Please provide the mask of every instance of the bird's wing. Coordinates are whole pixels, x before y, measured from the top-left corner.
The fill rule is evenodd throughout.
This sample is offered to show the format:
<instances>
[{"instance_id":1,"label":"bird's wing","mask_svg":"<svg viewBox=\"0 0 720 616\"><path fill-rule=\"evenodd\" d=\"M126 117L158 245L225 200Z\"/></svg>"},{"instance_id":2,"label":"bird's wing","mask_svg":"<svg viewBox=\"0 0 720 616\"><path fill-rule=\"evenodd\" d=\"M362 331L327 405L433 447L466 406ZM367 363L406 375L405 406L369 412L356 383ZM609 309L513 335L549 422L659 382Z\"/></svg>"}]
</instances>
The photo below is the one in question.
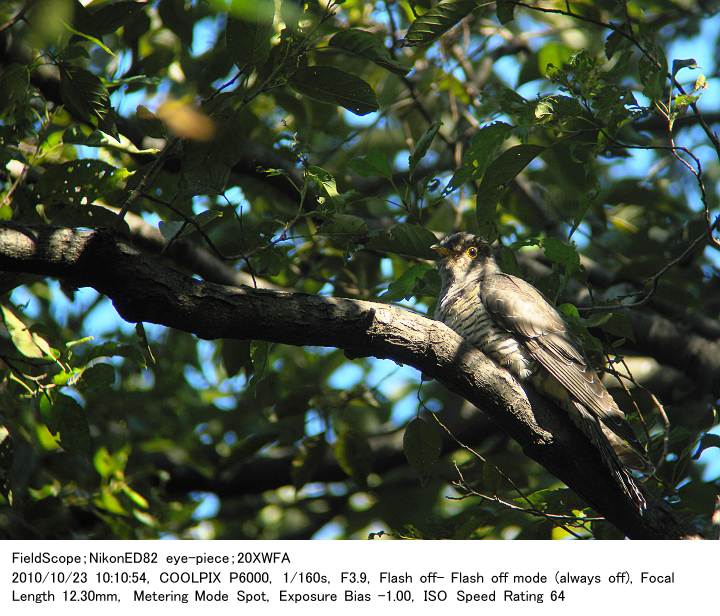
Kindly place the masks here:
<instances>
[{"instance_id":1,"label":"bird's wing","mask_svg":"<svg viewBox=\"0 0 720 616\"><path fill-rule=\"evenodd\" d=\"M558 312L537 289L522 279L507 274L499 273L489 277L481 286L480 297L486 309L497 323L509 332L519 337L535 359L580 402L623 438L635 441L631 428L624 422L624 416L594 371L589 365L580 348L569 332L566 324Z\"/></svg>"}]
</instances>

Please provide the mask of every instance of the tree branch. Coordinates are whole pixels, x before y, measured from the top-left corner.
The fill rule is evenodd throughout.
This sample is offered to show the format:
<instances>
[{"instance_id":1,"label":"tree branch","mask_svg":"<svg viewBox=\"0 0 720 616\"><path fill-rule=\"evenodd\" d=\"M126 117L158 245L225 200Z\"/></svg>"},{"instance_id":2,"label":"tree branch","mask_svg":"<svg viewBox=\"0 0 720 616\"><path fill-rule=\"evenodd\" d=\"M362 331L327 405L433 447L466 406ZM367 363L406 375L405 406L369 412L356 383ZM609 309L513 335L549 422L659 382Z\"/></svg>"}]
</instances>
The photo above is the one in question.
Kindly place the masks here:
<instances>
[{"instance_id":1,"label":"tree branch","mask_svg":"<svg viewBox=\"0 0 720 616\"><path fill-rule=\"evenodd\" d=\"M627 346L639 352L653 357L664 364L671 366L685 373L693 382L698 393L710 392L716 396L720 394L720 340L710 337L718 323L712 319L703 320L701 315L685 314L677 312L668 318L651 310L637 310L619 306L616 310L627 315L632 325L634 337L634 341L628 341ZM542 277L550 275L551 269L538 258L521 255L519 261L533 276ZM579 306L590 306L590 299L585 289L571 281L569 285L573 301ZM589 271L591 281L599 287L606 287L620 282L597 269ZM695 323L695 329L702 329L705 335L699 335L693 331L693 320L700 323Z\"/></svg>"},{"instance_id":2,"label":"tree branch","mask_svg":"<svg viewBox=\"0 0 720 616\"><path fill-rule=\"evenodd\" d=\"M36 0L26 0L21 8L18 13L8 20L0 25L0 34L12 27L17 23L25 18L26 13L31 9Z\"/></svg>"},{"instance_id":3,"label":"tree branch","mask_svg":"<svg viewBox=\"0 0 720 616\"><path fill-rule=\"evenodd\" d=\"M606 470L597 451L567 419L564 413L531 391L525 392L508 372L498 366L440 322L433 321L408 311L379 303L243 287L229 287L196 280L166 266L156 258L147 256L111 231L0 224L0 270L58 277L79 286L90 286L109 297L120 315L130 322L148 321L188 332L206 339L227 338L258 339L287 344L338 347L353 356L374 356L412 365L487 412L530 456L586 499L592 506L630 538L684 538L694 536L694 531L677 517L668 505L648 494L648 507L640 514Z\"/></svg>"}]
</instances>

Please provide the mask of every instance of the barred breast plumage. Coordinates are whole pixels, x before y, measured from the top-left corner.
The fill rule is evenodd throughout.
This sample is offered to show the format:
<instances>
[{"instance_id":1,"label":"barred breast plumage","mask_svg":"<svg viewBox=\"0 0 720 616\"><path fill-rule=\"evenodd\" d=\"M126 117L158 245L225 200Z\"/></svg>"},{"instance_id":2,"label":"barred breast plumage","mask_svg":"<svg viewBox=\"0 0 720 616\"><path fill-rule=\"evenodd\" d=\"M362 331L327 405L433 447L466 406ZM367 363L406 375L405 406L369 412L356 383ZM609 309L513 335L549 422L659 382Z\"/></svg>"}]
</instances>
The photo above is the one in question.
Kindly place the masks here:
<instances>
[{"instance_id":1,"label":"barred breast plumage","mask_svg":"<svg viewBox=\"0 0 720 616\"><path fill-rule=\"evenodd\" d=\"M480 298L479 281L471 279L441 290L435 313L435 318L445 323L464 338L479 348L499 364L504 366L521 379L531 376L537 368L536 364L513 336L506 330L498 326L486 309Z\"/></svg>"}]
</instances>

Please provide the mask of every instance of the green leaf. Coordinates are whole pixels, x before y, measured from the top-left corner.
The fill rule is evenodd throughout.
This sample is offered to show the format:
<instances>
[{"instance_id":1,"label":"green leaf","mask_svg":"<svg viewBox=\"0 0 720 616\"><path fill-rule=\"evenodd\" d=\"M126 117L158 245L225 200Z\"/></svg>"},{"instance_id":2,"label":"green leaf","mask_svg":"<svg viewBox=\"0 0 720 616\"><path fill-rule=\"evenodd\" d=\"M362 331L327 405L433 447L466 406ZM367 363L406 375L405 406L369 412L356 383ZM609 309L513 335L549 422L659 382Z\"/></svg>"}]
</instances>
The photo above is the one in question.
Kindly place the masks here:
<instances>
[{"instance_id":1,"label":"green leaf","mask_svg":"<svg viewBox=\"0 0 720 616\"><path fill-rule=\"evenodd\" d=\"M575 245L566 243L556 238L544 238L542 244L546 258L555 263L564 267L566 275L571 275L581 270L580 258Z\"/></svg>"},{"instance_id":2,"label":"green leaf","mask_svg":"<svg viewBox=\"0 0 720 616\"><path fill-rule=\"evenodd\" d=\"M315 436L304 439L297 454L292 460L291 475L294 487L298 492L307 482L311 481L317 470L324 461L327 450L327 445L324 434L320 434Z\"/></svg>"},{"instance_id":3,"label":"green leaf","mask_svg":"<svg viewBox=\"0 0 720 616\"><path fill-rule=\"evenodd\" d=\"M248 374L252 369L252 361L250 353L251 344L249 340L225 339L222 342L222 360L228 377L234 376L243 368Z\"/></svg>"},{"instance_id":4,"label":"green leaf","mask_svg":"<svg viewBox=\"0 0 720 616\"><path fill-rule=\"evenodd\" d=\"M193 13L186 9L186 0L160 0L157 4L157 10L164 27L170 30L179 38L183 45L188 47L192 45L195 20Z\"/></svg>"},{"instance_id":5,"label":"green leaf","mask_svg":"<svg viewBox=\"0 0 720 616\"><path fill-rule=\"evenodd\" d=\"M235 17L249 21L260 21L267 18L267 5L273 5L273 0L208 0L210 5L219 12L227 12Z\"/></svg>"},{"instance_id":6,"label":"green leaf","mask_svg":"<svg viewBox=\"0 0 720 616\"><path fill-rule=\"evenodd\" d=\"M697 60L691 58L688 59L673 60L672 67L672 75L674 78L681 69L686 68L694 69L698 68Z\"/></svg>"},{"instance_id":7,"label":"green leaf","mask_svg":"<svg viewBox=\"0 0 720 616\"><path fill-rule=\"evenodd\" d=\"M91 12L91 19L92 29L86 30L98 36L113 33L131 21L133 17L143 12L147 7L146 2L125 1L127 2L115 2L111 4L105 4L98 9Z\"/></svg>"},{"instance_id":8,"label":"green leaf","mask_svg":"<svg viewBox=\"0 0 720 616\"><path fill-rule=\"evenodd\" d=\"M257 340L253 340L251 343L250 353L252 361L252 366L253 374L250 383L251 388L256 389L258 384L267 377L270 349L271 345L267 341Z\"/></svg>"},{"instance_id":9,"label":"green leaf","mask_svg":"<svg viewBox=\"0 0 720 616\"><path fill-rule=\"evenodd\" d=\"M290 85L301 94L322 102L337 104L360 116L379 110L375 93L369 84L357 77L335 68L326 66L313 66L300 69L292 75L289 81Z\"/></svg>"},{"instance_id":10,"label":"green leaf","mask_svg":"<svg viewBox=\"0 0 720 616\"><path fill-rule=\"evenodd\" d=\"M227 49L233 61L240 67L258 67L265 63L269 58L271 50L271 39L273 35L274 4L272 0L257 1L258 11L255 19L240 19L228 18L225 32Z\"/></svg>"},{"instance_id":11,"label":"green leaf","mask_svg":"<svg viewBox=\"0 0 720 616\"><path fill-rule=\"evenodd\" d=\"M102 446L97 449L93 457L93 465L100 476L104 479L108 479L115 474L123 471L127 462L127 450L122 450L118 453L114 455L110 453L106 447Z\"/></svg>"},{"instance_id":12,"label":"green leaf","mask_svg":"<svg viewBox=\"0 0 720 616\"><path fill-rule=\"evenodd\" d=\"M12 436L6 426L0 424L0 494L12 503L12 492L10 480L12 467L14 458L14 445Z\"/></svg>"},{"instance_id":13,"label":"green leaf","mask_svg":"<svg viewBox=\"0 0 720 616\"><path fill-rule=\"evenodd\" d=\"M75 367L67 371L63 370L53 375L53 379L52 380L54 384L61 387L67 385L74 385L82 375L84 371L82 368Z\"/></svg>"},{"instance_id":14,"label":"green leaf","mask_svg":"<svg viewBox=\"0 0 720 616\"><path fill-rule=\"evenodd\" d=\"M345 214L335 214L319 228L320 234L329 236L334 239L342 241L354 240L365 237L368 231L367 223L361 218L357 216Z\"/></svg>"},{"instance_id":15,"label":"green leaf","mask_svg":"<svg viewBox=\"0 0 720 616\"><path fill-rule=\"evenodd\" d=\"M62 139L63 143L70 144L85 145L95 147L100 147L107 144L107 137L100 131L96 129L92 130L83 125L73 124L64 131Z\"/></svg>"},{"instance_id":16,"label":"green leaf","mask_svg":"<svg viewBox=\"0 0 720 616\"><path fill-rule=\"evenodd\" d=\"M13 344L20 354L28 358L39 359L45 358L56 359L57 355L44 338L37 334L32 332L10 309L4 306L0 306L2 313L2 317Z\"/></svg>"},{"instance_id":17,"label":"green leaf","mask_svg":"<svg viewBox=\"0 0 720 616\"><path fill-rule=\"evenodd\" d=\"M423 159L439 130L442 124L443 123L438 121L431 124L430 126L418 141L413 151L409 157L409 174L412 178L419 162Z\"/></svg>"},{"instance_id":18,"label":"green leaf","mask_svg":"<svg viewBox=\"0 0 720 616\"><path fill-rule=\"evenodd\" d=\"M131 345L109 341L92 347L89 352L87 360L94 359L101 357L125 357L130 359L140 365L144 365L145 360L139 345L135 344Z\"/></svg>"},{"instance_id":19,"label":"green leaf","mask_svg":"<svg viewBox=\"0 0 720 616\"><path fill-rule=\"evenodd\" d=\"M517 498L514 502L520 506L526 508L529 500L534 508L540 511L558 514L572 514L573 511L585 509L586 505L573 491L567 488L561 488L557 489L547 488L532 493L523 498Z\"/></svg>"},{"instance_id":20,"label":"green leaf","mask_svg":"<svg viewBox=\"0 0 720 616\"><path fill-rule=\"evenodd\" d=\"M510 135L513 127L503 122L496 122L480 129L472 138L463 155L462 166L456 170L444 192L446 194L456 189L470 180L480 180L484 175L488 166L502 144Z\"/></svg>"},{"instance_id":21,"label":"green leaf","mask_svg":"<svg viewBox=\"0 0 720 616\"><path fill-rule=\"evenodd\" d=\"M387 154L379 150L371 150L367 155L356 157L350 160L349 165L352 169L362 177L372 177L379 176L388 179L392 179L393 173Z\"/></svg>"},{"instance_id":22,"label":"green leaf","mask_svg":"<svg viewBox=\"0 0 720 616\"><path fill-rule=\"evenodd\" d=\"M110 102L108 90L97 76L84 69L68 64L60 64L60 84L59 88L61 97L64 104L72 114L87 122L94 118L101 121L110 111Z\"/></svg>"},{"instance_id":23,"label":"green leaf","mask_svg":"<svg viewBox=\"0 0 720 616\"><path fill-rule=\"evenodd\" d=\"M605 54L607 59L610 60L617 51L623 47L627 46L628 42L624 36L617 31L613 31L607 38L605 44Z\"/></svg>"},{"instance_id":24,"label":"green leaf","mask_svg":"<svg viewBox=\"0 0 720 616\"><path fill-rule=\"evenodd\" d=\"M75 340L71 340L64 345L69 349L73 349L72 348L81 344L85 344L87 342L91 342L95 340L95 336L84 336Z\"/></svg>"},{"instance_id":25,"label":"green leaf","mask_svg":"<svg viewBox=\"0 0 720 616\"><path fill-rule=\"evenodd\" d=\"M515 4L506 0L498 0L496 3L496 14L499 21L503 25L513 20L514 16Z\"/></svg>"},{"instance_id":26,"label":"green leaf","mask_svg":"<svg viewBox=\"0 0 720 616\"><path fill-rule=\"evenodd\" d=\"M664 67L657 68L656 64L643 55L639 58L638 66L641 83L643 84L645 95L653 100L657 100L663 98L663 90L666 79L666 71Z\"/></svg>"},{"instance_id":27,"label":"green leaf","mask_svg":"<svg viewBox=\"0 0 720 616\"><path fill-rule=\"evenodd\" d=\"M439 431L435 426L420 418L415 418L406 427L403 439L403 451L408 461L423 479L427 478L430 470L440 457L442 449L442 437Z\"/></svg>"},{"instance_id":28,"label":"green leaf","mask_svg":"<svg viewBox=\"0 0 720 616\"><path fill-rule=\"evenodd\" d=\"M112 191L121 191L125 186L129 174L127 170L117 168L103 161L91 159L75 160L60 164L48 164L36 187L35 195L37 200L45 204L54 204L58 203L74 206L87 206L100 197L108 198Z\"/></svg>"},{"instance_id":29,"label":"green leaf","mask_svg":"<svg viewBox=\"0 0 720 616\"><path fill-rule=\"evenodd\" d=\"M98 38L75 29L70 25L63 21L62 23L65 28L72 33L93 43L100 47L104 51L109 55L114 57L115 55L109 47L108 47Z\"/></svg>"},{"instance_id":30,"label":"green leaf","mask_svg":"<svg viewBox=\"0 0 720 616\"><path fill-rule=\"evenodd\" d=\"M633 326L629 316L626 312L615 312L611 313L610 318L601 326L603 330L617 337L632 340L633 342L636 340Z\"/></svg>"},{"instance_id":31,"label":"green leaf","mask_svg":"<svg viewBox=\"0 0 720 616\"><path fill-rule=\"evenodd\" d=\"M83 372L81 381L84 387L90 390L97 391L104 391L110 393L115 382L115 370L113 366L107 363L97 363L92 366Z\"/></svg>"},{"instance_id":32,"label":"green leaf","mask_svg":"<svg viewBox=\"0 0 720 616\"><path fill-rule=\"evenodd\" d=\"M720 435L709 433L705 433L702 437L698 445L698 447L694 455L693 454L693 459L697 460L705 450L713 447L720 448Z\"/></svg>"},{"instance_id":33,"label":"green leaf","mask_svg":"<svg viewBox=\"0 0 720 616\"><path fill-rule=\"evenodd\" d=\"M578 308L574 304L570 303L563 303L557 307L560 312L565 315L573 319L580 319L580 314Z\"/></svg>"},{"instance_id":34,"label":"green leaf","mask_svg":"<svg viewBox=\"0 0 720 616\"><path fill-rule=\"evenodd\" d=\"M536 157L545 150L544 146L524 144L511 147L505 151L488 166L478 192L478 199L482 198L489 201L493 200L497 202L509 183Z\"/></svg>"},{"instance_id":35,"label":"green leaf","mask_svg":"<svg viewBox=\"0 0 720 616\"><path fill-rule=\"evenodd\" d=\"M57 394L51 403L46 396L42 398L40 404L42 417L51 433L56 434L60 444L66 450L86 457L90 457L91 444L90 433L85 410L72 398L63 394Z\"/></svg>"},{"instance_id":36,"label":"green leaf","mask_svg":"<svg viewBox=\"0 0 720 616\"><path fill-rule=\"evenodd\" d=\"M693 104L700 98L700 95L689 95L677 95L674 99L674 104L673 111L680 111Z\"/></svg>"},{"instance_id":37,"label":"green leaf","mask_svg":"<svg viewBox=\"0 0 720 616\"><path fill-rule=\"evenodd\" d=\"M16 106L23 105L27 99L29 94L29 84L30 74L27 66L15 63L12 63L2 68L0 75L0 112L5 113L9 113L13 111Z\"/></svg>"},{"instance_id":38,"label":"green leaf","mask_svg":"<svg viewBox=\"0 0 720 616\"><path fill-rule=\"evenodd\" d=\"M135 322L135 328L136 334L139 339L142 350L143 348L143 352L147 357L151 363L155 364L156 362L155 358L153 354L152 349L149 343L145 329L142 321Z\"/></svg>"},{"instance_id":39,"label":"green leaf","mask_svg":"<svg viewBox=\"0 0 720 616\"><path fill-rule=\"evenodd\" d=\"M546 149L538 145L525 144L515 146L505 151L488 166L477 192L476 207L476 215L479 227L479 234L483 236L490 242L497 238L496 219L496 206L505 192L510 182L537 156Z\"/></svg>"},{"instance_id":40,"label":"green leaf","mask_svg":"<svg viewBox=\"0 0 720 616\"><path fill-rule=\"evenodd\" d=\"M329 46L340 49L355 55L365 58L386 69L399 75L405 75L410 69L403 66L394 60L380 38L370 32L357 29L350 29L341 31L333 35L329 42Z\"/></svg>"},{"instance_id":41,"label":"green leaf","mask_svg":"<svg viewBox=\"0 0 720 616\"><path fill-rule=\"evenodd\" d=\"M207 143L194 142L189 144L184 144L183 153L183 175L185 181L195 194L220 194L226 190L231 171L231 163L225 159L218 156L217 141Z\"/></svg>"},{"instance_id":42,"label":"green leaf","mask_svg":"<svg viewBox=\"0 0 720 616\"><path fill-rule=\"evenodd\" d=\"M417 283L424 278L429 271L434 271L434 267L424 264L415 264L409 268L396 280L391 283L386 291L380 296L383 300L390 301L400 299L410 299L415 293L415 288Z\"/></svg>"},{"instance_id":43,"label":"green leaf","mask_svg":"<svg viewBox=\"0 0 720 616\"><path fill-rule=\"evenodd\" d=\"M185 221L159 221L158 226L160 232L166 242L174 241L179 238L181 233L188 230L189 226Z\"/></svg>"},{"instance_id":44,"label":"green leaf","mask_svg":"<svg viewBox=\"0 0 720 616\"><path fill-rule=\"evenodd\" d=\"M434 6L428 11L414 20L410 26L403 42L403 46L416 46L428 44L436 40L443 34L455 25L475 8L476 2L472 0L443 0Z\"/></svg>"},{"instance_id":45,"label":"green leaf","mask_svg":"<svg viewBox=\"0 0 720 616\"><path fill-rule=\"evenodd\" d=\"M572 56L573 50L565 44L558 42L548 42L539 51L537 55L538 61L538 69L541 75L548 76L550 66L560 69L569 62Z\"/></svg>"},{"instance_id":46,"label":"green leaf","mask_svg":"<svg viewBox=\"0 0 720 616\"><path fill-rule=\"evenodd\" d=\"M334 199L340 196L337 190L336 181L334 177L326 170L318 166L309 166L306 170L306 174L315 181L328 198Z\"/></svg>"},{"instance_id":47,"label":"green leaf","mask_svg":"<svg viewBox=\"0 0 720 616\"><path fill-rule=\"evenodd\" d=\"M131 500L134 504L143 509L148 509L149 505L148 500L125 483L123 483L121 487L122 492Z\"/></svg>"},{"instance_id":48,"label":"green leaf","mask_svg":"<svg viewBox=\"0 0 720 616\"><path fill-rule=\"evenodd\" d=\"M365 437L353 431L346 431L339 434L334 449L334 453L339 465L345 473L357 482L360 486L365 487L367 482L367 477L372 468L372 451Z\"/></svg>"},{"instance_id":49,"label":"green leaf","mask_svg":"<svg viewBox=\"0 0 720 616\"><path fill-rule=\"evenodd\" d=\"M429 247L437 242L435 235L423 226L409 223L401 223L393 227L387 232L372 238L368 243L368 247L377 250L390 252L402 255L427 259L435 259L437 255Z\"/></svg>"},{"instance_id":50,"label":"green leaf","mask_svg":"<svg viewBox=\"0 0 720 616\"><path fill-rule=\"evenodd\" d=\"M481 475L482 475L482 484L485 490L494 495L498 493L502 485L503 478L499 471L493 464L483 463Z\"/></svg>"}]
</instances>

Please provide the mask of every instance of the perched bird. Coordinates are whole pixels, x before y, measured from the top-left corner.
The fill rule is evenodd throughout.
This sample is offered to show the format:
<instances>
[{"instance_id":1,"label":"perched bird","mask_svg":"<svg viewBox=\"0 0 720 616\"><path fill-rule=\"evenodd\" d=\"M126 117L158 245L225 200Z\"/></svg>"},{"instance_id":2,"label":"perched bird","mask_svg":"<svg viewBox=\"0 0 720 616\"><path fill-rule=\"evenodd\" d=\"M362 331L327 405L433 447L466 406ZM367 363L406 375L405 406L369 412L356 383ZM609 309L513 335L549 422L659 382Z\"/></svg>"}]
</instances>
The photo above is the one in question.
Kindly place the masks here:
<instances>
[{"instance_id":1,"label":"perched bird","mask_svg":"<svg viewBox=\"0 0 720 616\"><path fill-rule=\"evenodd\" d=\"M435 316L510 372L523 383L529 382L542 394L554 400L569 414L572 420L600 451L603 460L622 488L641 511L646 501L626 467L648 470L648 464L632 430L618 406L588 362L579 343L571 334L562 316L537 289L524 280L502 272L491 252L489 244L480 238L467 233L455 233L432 247L440 255L439 266L441 285Z\"/></svg>"}]
</instances>

